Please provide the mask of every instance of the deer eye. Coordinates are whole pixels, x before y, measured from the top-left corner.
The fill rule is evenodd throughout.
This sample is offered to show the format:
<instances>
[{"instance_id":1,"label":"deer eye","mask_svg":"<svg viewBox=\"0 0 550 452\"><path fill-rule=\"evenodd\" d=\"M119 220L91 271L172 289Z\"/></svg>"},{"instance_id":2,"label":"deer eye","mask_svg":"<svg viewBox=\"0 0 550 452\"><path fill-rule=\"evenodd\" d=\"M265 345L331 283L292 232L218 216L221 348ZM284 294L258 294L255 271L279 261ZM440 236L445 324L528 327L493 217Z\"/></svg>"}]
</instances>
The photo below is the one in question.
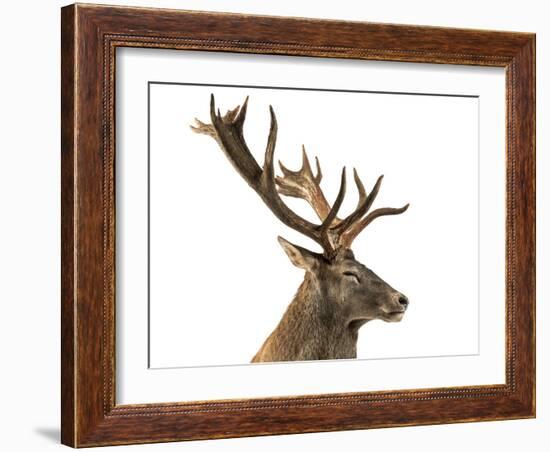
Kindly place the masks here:
<instances>
[{"instance_id":1,"label":"deer eye","mask_svg":"<svg viewBox=\"0 0 550 452\"><path fill-rule=\"evenodd\" d=\"M347 271L343 272L343 275L355 278L356 282L360 283L360 279L359 276L355 273L350 271Z\"/></svg>"}]
</instances>

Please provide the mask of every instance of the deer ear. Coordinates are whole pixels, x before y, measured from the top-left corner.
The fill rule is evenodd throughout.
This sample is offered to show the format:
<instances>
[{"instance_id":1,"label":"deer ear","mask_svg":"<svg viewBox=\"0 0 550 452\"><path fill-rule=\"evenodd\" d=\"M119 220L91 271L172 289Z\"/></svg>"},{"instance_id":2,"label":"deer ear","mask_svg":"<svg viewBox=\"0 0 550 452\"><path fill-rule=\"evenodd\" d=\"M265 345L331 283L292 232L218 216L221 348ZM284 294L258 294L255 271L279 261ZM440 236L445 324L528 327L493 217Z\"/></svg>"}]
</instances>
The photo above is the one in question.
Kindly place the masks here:
<instances>
[{"instance_id":1,"label":"deer ear","mask_svg":"<svg viewBox=\"0 0 550 452\"><path fill-rule=\"evenodd\" d=\"M280 244L292 263L297 267L303 269L307 271L311 271L316 265L318 261L318 257L317 254L299 246L295 245L291 243L285 239L279 236L278 240Z\"/></svg>"}]
</instances>

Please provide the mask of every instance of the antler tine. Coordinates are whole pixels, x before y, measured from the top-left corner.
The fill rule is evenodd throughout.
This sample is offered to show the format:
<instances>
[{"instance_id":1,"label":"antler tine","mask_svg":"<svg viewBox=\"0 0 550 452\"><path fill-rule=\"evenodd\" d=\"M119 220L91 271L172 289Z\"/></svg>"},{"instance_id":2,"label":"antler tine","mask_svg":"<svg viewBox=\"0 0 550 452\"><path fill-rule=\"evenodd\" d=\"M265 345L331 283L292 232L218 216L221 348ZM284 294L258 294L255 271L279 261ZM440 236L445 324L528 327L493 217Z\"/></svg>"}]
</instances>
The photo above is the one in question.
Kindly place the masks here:
<instances>
[{"instance_id":1,"label":"antler tine","mask_svg":"<svg viewBox=\"0 0 550 452\"><path fill-rule=\"evenodd\" d=\"M331 236L329 232L331 226L336 217L345 197L346 187L346 168L344 167L342 171L340 186L338 194L334 203L328 214L321 225L320 230L322 239L325 244L324 248L331 250L332 254L336 251L337 247L334 246L331 241Z\"/></svg>"},{"instance_id":2,"label":"antler tine","mask_svg":"<svg viewBox=\"0 0 550 452\"><path fill-rule=\"evenodd\" d=\"M372 221L379 217L384 216L395 215L403 213L409 208L409 203L400 208L392 208L388 207L382 208L377 209L371 212L360 221L356 223L347 231L342 234L340 240L340 245L345 248L349 248L354 239L358 236L360 232L364 230Z\"/></svg>"},{"instance_id":3,"label":"antler tine","mask_svg":"<svg viewBox=\"0 0 550 452\"><path fill-rule=\"evenodd\" d=\"M342 204L345 195L346 187L346 169L345 166L342 170L341 181L339 191L336 199L333 205L325 219L322 224L321 230L328 230L336 216Z\"/></svg>"},{"instance_id":4,"label":"antler tine","mask_svg":"<svg viewBox=\"0 0 550 452\"><path fill-rule=\"evenodd\" d=\"M204 123L197 118L194 118L195 124L196 125L190 125L191 130L192 130L197 133L206 135L210 136L216 140L217 142L218 138L218 137L214 127L212 126L214 125Z\"/></svg>"},{"instance_id":5,"label":"antler tine","mask_svg":"<svg viewBox=\"0 0 550 452\"><path fill-rule=\"evenodd\" d=\"M302 145L302 167L298 171L294 171L289 169L279 160L279 165L284 175L289 175L300 176L305 178L309 178L315 181L312 171L310 163L304 145ZM318 159L317 162L318 165Z\"/></svg>"},{"instance_id":6,"label":"antler tine","mask_svg":"<svg viewBox=\"0 0 550 452\"><path fill-rule=\"evenodd\" d=\"M284 177L276 177L276 181L279 193L283 195L303 199L309 203L321 221L324 221L331 209L329 204L319 184L322 178L321 170L318 158L316 158L317 175L314 177L305 148L302 144L302 165L301 169L297 171L293 171L284 166L280 160L279 165Z\"/></svg>"},{"instance_id":7,"label":"antler tine","mask_svg":"<svg viewBox=\"0 0 550 452\"><path fill-rule=\"evenodd\" d=\"M365 200L367 196L366 191L355 167L353 170L354 179L359 195L357 206L358 209L360 207Z\"/></svg>"},{"instance_id":8,"label":"antler tine","mask_svg":"<svg viewBox=\"0 0 550 452\"><path fill-rule=\"evenodd\" d=\"M312 178L313 179L314 179L313 174L309 160L305 149L305 145L302 144L302 167L300 171L301 172L306 174Z\"/></svg>"},{"instance_id":9,"label":"antler tine","mask_svg":"<svg viewBox=\"0 0 550 452\"><path fill-rule=\"evenodd\" d=\"M278 127L276 117L271 104L269 107L271 122L266 148L262 175L261 180L262 184L267 192L272 192L275 194L274 198L280 199L276 188L274 164L274 155L277 133Z\"/></svg>"},{"instance_id":10,"label":"antler tine","mask_svg":"<svg viewBox=\"0 0 550 452\"><path fill-rule=\"evenodd\" d=\"M317 174L314 179L317 184L320 184L321 181L323 176L322 173L319 160L317 156L315 158L316 164ZM304 152L305 154L305 147L303 147Z\"/></svg>"},{"instance_id":11,"label":"antler tine","mask_svg":"<svg viewBox=\"0 0 550 452\"><path fill-rule=\"evenodd\" d=\"M335 251L335 247L326 237L326 228L322 225L316 225L301 217L286 206L279 195L275 181L273 161L277 134L277 122L273 107L269 107L271 121L266 148L263 168L260 167L250 151L243 137L243 127L246 114L248 97L242 106L229 111L222 117L220 111L215 106L215 100L212 93L210 103L210 117L213 124L206 124L196 120L196 126L191 127L193 131L213 137L220 146L222 150L237 171L243 178L256 192L277 218L289 227L309 237L321 245L327 255L332 255ZM343 197L339 195L338 201L335 212L332 216L336 214Z\"/></svg>"},{"instance_id":12,"label":"antler tine","mask_svg":"<svg viewBox=\"0 0 550 452\"><path fill-rule=\"evenodd\" d=\"M368 196L364 196L365 192L364 187L357 176L356 180L356 184L359 180L358 188L360 195L360 199L359 204L355 211L333 228L341 234L342 234L356 222L366 214L372 205L379 191L383 178L382 174L378 179Z\"/></svg>"},{"instance_id":13,"label":"antler tine","mask_svg":"<svg viewBox=\"0 0 550 452\"><path fill-rule=\"evenodd\" d=\"M234 121L236 125L242 134L242 131L244 123L246 116L248 104L249 96L246 96L245 101L244 101L242 106L238 106L234 109L237 110L238 108L238 114ZM212 95L212 100L213 98L213 93Z\"/></svg>"}]
</instances>

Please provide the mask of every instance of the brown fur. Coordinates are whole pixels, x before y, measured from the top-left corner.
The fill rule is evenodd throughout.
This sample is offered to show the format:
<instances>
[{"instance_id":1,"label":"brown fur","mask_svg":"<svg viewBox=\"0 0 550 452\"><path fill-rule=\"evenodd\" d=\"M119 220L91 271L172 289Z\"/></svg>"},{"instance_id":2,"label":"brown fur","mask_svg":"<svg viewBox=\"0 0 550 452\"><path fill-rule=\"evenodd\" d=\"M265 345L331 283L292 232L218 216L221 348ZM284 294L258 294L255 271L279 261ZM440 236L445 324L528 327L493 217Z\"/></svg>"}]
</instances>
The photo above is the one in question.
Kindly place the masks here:
<instances>
[{"instance_id":1,"label":"brown fur","mask_svg":"<svg viewBox=\"0 0 550 452\"><path fill-rule=\"evenodd\" d=\"M253 362L298 361L356 358L358 333L359 328L370 320L400 321L408 303L406 297L392 288L367 268L356 260L350 250L339 253L334 260L330 261L319 255L280 239L281 243L291 258L294 264L306 270L305 278L279 323L253 358ZM358 282L355 277L344 273L352 273L360 278Z\"/></svg>"}]
</instances>

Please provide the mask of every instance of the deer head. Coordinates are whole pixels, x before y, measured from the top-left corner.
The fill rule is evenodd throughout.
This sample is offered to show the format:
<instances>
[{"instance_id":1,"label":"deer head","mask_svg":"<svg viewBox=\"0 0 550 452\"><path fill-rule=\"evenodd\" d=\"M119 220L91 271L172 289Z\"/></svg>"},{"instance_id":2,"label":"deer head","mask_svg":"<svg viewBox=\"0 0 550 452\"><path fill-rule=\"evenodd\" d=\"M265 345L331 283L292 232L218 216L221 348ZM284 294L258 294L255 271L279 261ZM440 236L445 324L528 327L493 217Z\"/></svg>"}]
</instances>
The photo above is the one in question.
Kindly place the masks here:
<instances>
[{"instance_id":1,"label":"deer head","mask_svg":"<svg viewBox=\"0 0 550 452\"><path fill-rule=\"evenodd\" d=\"M380 208L369 211L379 191L383 176L380 176L368 195L355 168L352 175L360 197L355 210L344 218L339 218L338 214L346 192L346 169L342 169L339 192L332 206L327 200L320 186L322 175L320 164L317 158L315 175L303 146L302 151L303 162L300 171L291 171L279 162L282 176L275 176L274 155L277 133L277 123L274 111L270 105L271 124L266 147L264 165L260 167L248 148L243 135L243 127L247 110L248 96L244 103L222 116L215 106L215 100L212 94L210 106L210 125L196 119L196 125L191 127L193 131L213 137L237 171L279 220L291 228L314 240L322 247L323 253L318 253L308 250L279 237L279 242L293 264L306 272L305 282L309 291L316 294L326 318L336 319L341 327L356 332L367 320L401 321L408 304L408 298L390 286L354 257L351 247L353 240L375 219L382 216L401 214L407 210L408 204L400 208ZM303 199L311 205L320 220L320 224L315 224L299 216L283 202L280 195Z\"/></svg>"},{"instance_id":2,"label":"deer head","mask_svg":"<svg viewBox=\"0 0 550 452\"><path fill-rule=\"evenodd\" d=\"M330 303L332 315L338 316L345 327L356 330L369 320L379 319L389 322L397 322L401 320L408 306L409 302L407 297L394 289L363 264L356 260L353 253L350 249L340 249L330 261L322 254L318 254L291 243L279 236L279 242L294 265L306 271L311 277L310 283L323 299Z\"/></svg>"}]
</instances>

